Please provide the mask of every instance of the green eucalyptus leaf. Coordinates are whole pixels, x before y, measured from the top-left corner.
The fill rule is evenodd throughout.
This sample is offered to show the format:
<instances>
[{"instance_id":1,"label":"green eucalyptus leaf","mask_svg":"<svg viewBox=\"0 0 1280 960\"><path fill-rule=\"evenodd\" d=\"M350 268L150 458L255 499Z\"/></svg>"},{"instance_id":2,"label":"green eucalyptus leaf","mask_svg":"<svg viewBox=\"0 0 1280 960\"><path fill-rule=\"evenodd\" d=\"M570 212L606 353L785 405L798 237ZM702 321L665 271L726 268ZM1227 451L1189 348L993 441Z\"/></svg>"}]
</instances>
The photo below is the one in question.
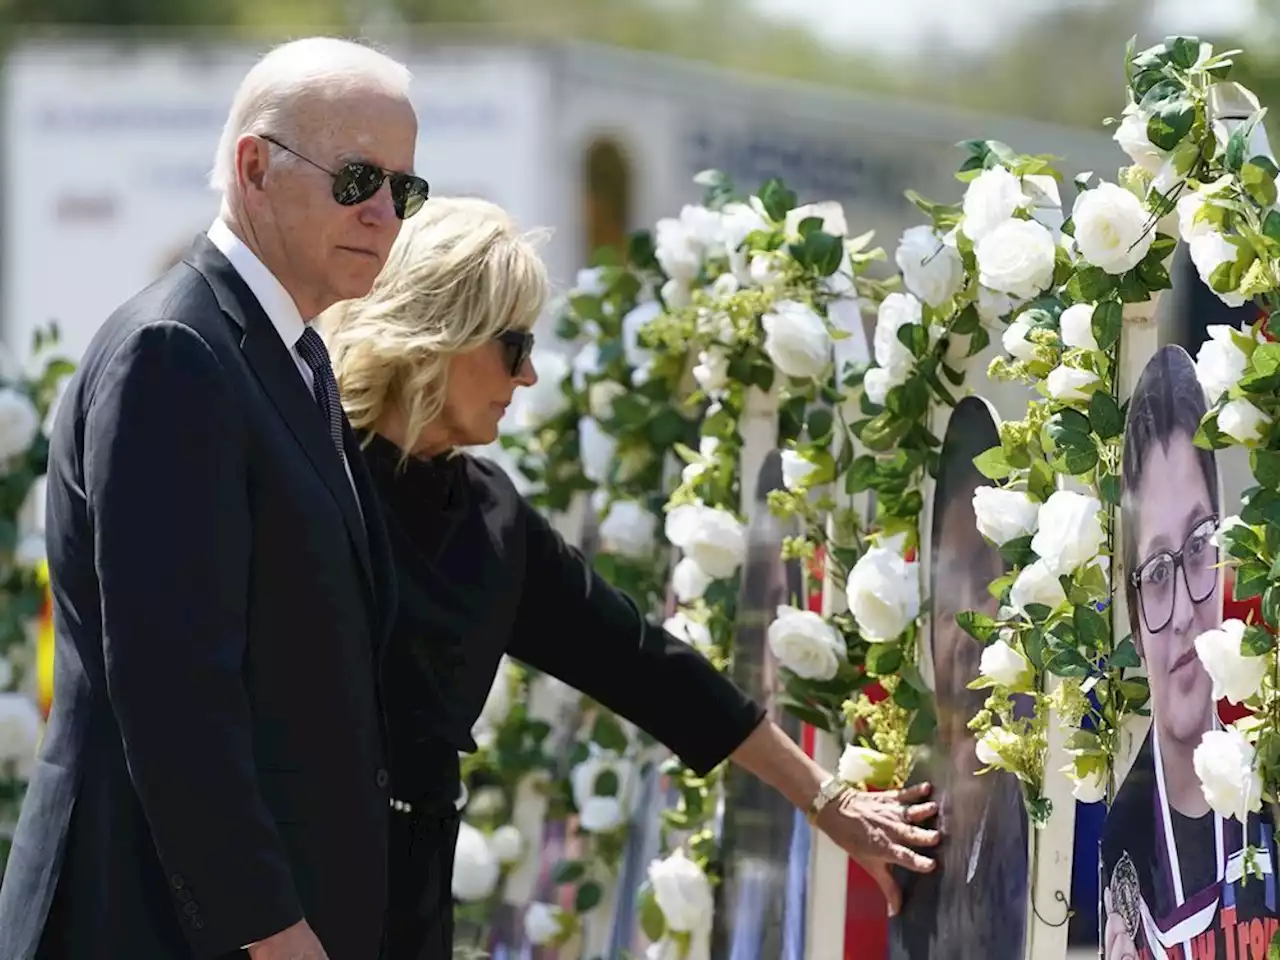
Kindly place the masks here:
<instances>
[{"instance_id":1,"label":"green eucalyptus leaf","mask_svg":"<svg viewBox=\"0 0 1280 960\"><path fill-rule=\"evenodd\" d=\"M1122 432L1124 427L1124 421L1118 405L1108 392L1099 390L1093 393L1090 399L1089 419L1094 433L1104 440L1119 436Z\"/></svg>"},{"instance_id":2,"label":"green eucalyptus leaf","mask_svg":"<svg viewBox=\"0 0 1280 960\"><path fill-rule=\"evenodd\" d=\"M585 863L575 860L560 860L552 870L551 878L554 883L561 884L573 883L585 876Z\"/></svg>"},{"instance_id":3,"label":"green eucalyptus leaf","mask_svg":"<svg viewBox=\"0 0 1280 960\"><path fill-rule=\"evenodd\" d=\"M664 936L666 932L665 916L658 904L651 884L646 881L640 891L638 899L641 927L647 939L653 943L659 942Z\"/></svg>"},{"instance_id":4,"label":"green eucalyptus leaf","mask_svg":"<svg viewBox=\"0 0 1280 960\"><path fill-rule=\"evenodd\" d=\"M915 712L908 727L907 736L908 745L915 746L934 743L937 726L937 718L927 699Z\"/></svg>"},{"instance_id":5,"label":"green eucalyptus leaf","mask_svg":"<svg viewBox=\"0 0 1280 960\"><path fill-rule=\"evenodd\" d=\"M588 881L579 886L575 898L574 909L577 914L584 914L592 910L603 901L603 888L597 881Z\"/></svg>"},{"instance_id":6,"label":"green eucalyptus leaf","mask_svg":"<svg viewBox=\"0 0 1280 960\"><path fill-rule=\"evenodd\" d=\"M1117 669L1138 668L1141 664L1132 637L1130 636L1122 640L1116 647L1109 659L1109 665L1113 668Z\"/></svg>"},{"instance_id":7,"label":"green eucalyptus leaf","mask_svg":"<svg viewBox=\"0 0 1280 960\"><path fill-rule=\"evenodd\" d=\"M1009 463L1002 447L992 447L975 458L973 462L975 466L983 476L993 480L999 480L1004 479L1012 475L1013 469Z\"/></svg>"},{"instance_id":8,"label":"green eucalyptus leaf","mask_svg":"<svg viewBox=\"0 0 1280 960\"><path fill-rule=\"evenodd\" d=\"M1275 637L1269 630L1259 624L1254 624L1247 627L1242 638L1241 653L1245 656L1262 656L1270 652L1275 646Z\"/></svg>"},{"instance_id":9,"label":"green eucalyptus leaf","mask_svg":"<svg viewBox=\"0 0 1280 960\"><path fill-rule=\"evenodd\" d=\"M1162 150L1171 151L1184 139L1191 130L1196 118L1196 109L1193 101L1185 97L1176 97L1160 101L1153 110L1147 125L1147 135L1152 144Z\"/></svg>"},{"instance_id":10,"label":"green eucalyptus leaf","mask_svg":"<svg viewBox=\"0 0 1280 960\"><path fill-rule=\"evenodd\" d=\"M998 623L990 616L974 611L962 611L955 615L957 625L981 644L986 645L996 633L998 629Z\"/></svg>"}]
</instances>

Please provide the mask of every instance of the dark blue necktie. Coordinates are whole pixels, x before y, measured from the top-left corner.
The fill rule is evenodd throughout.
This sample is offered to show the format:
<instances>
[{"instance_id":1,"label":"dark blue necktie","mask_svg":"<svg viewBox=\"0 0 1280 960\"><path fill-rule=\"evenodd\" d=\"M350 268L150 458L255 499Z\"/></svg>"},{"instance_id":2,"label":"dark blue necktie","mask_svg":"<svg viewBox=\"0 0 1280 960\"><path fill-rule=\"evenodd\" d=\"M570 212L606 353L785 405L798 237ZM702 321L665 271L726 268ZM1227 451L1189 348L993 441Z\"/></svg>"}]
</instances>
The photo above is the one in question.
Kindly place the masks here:
<instances>
[{"instance_id":1,"label":"dark blue necktie","mask_svg":"<svg viewBox=\"0 0 1280 960\"><path fill-rule=\"evenodd\" d=\"M315 399L326 421L331 440L341 460L344 456L343 429L343 416L339 398L339 392L326 347L321 337L311 326L307 326L296 344L296 350L313 373Z\"/></svg>"}]
</instances>

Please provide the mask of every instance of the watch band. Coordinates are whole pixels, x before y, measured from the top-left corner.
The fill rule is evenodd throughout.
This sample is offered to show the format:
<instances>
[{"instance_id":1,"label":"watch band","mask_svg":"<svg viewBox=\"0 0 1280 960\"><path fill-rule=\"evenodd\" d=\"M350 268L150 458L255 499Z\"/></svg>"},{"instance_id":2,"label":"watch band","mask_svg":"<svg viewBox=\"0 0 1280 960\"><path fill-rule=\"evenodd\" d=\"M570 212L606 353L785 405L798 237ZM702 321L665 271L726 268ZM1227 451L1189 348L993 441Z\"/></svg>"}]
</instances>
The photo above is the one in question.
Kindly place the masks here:
<instances>
[{"instance_id":1,"label":"watch band","mask_svg":"<svg viewBox=\"0 0 1280 960\"><path fill-rule=\"evenodd\" d=\"M836 776L829 776L822 782L816 795L810 803L806 816L810 824L815 824L818 817L826 806L845 792L847 786Z\"/></svg>"}]
</instances>

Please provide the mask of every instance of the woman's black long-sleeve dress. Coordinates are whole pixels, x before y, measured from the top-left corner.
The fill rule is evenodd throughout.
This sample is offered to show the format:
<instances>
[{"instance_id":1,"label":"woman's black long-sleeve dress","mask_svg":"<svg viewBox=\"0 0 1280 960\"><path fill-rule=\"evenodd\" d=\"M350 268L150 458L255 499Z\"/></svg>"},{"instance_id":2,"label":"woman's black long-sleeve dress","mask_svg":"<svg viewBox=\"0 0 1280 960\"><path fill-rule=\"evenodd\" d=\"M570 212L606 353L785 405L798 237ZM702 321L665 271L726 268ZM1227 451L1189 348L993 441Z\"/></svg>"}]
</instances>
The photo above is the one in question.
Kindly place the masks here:
<instances>
[{"instance_id":1,"label":"woman's black long-sleeve dress","mask_svg":"<svg viewBox=\"0 0 1280 960\"><path fill-rule=\"evenodd\" d=\"M401 469L399 448L374 434L364 450L387 520L399 581L399 613L381 671L394 796L412 805L412 813L393 812L389 858L390 906L386 960L444 960L452 954L451 878L458 821L454 802L460 791L458 753L477 749L471 735L504 653L559 678L636 724L675 752L693 769L705 773L727 758L762 720L763 710L717 672L699 652L647 622L633 602L602 579L519 494L499 466L467 455L412 459Z\"/></svg>"}]
</instances>

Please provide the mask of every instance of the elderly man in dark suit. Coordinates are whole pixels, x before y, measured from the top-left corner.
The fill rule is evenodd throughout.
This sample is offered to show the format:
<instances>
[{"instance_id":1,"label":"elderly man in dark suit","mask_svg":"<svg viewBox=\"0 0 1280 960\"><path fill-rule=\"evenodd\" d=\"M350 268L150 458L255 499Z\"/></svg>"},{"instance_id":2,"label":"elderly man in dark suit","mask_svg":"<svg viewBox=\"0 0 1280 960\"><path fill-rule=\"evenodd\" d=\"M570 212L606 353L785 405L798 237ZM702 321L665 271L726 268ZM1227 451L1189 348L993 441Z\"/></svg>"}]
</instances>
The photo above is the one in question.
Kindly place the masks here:
<instances>
[{"instance_id":1,"label":"elderly man in dark suit","mask_svg":"<svg viewBox=\"0 0 1280 960\"><path fill-rule=\"evenodd\" d=\"M55 693L48 730L23 809L0 900L0 957L133 960L238 955L260 960L372 960L381 949L385 900L385 849L389 801L376 678L378 656L394 612L394 579L376 497L341 407L325 347L308 322L332 303L367 293L401 226L426 198L426 183L411 174L417 131L405 67L359 44L315 37L278 47L251 69L234 100L212 178L224 197L219 220L166 275L111 315L89 346L53 429L48 488L48 539L56 622Z\"/></svg>"}]
</instances>

